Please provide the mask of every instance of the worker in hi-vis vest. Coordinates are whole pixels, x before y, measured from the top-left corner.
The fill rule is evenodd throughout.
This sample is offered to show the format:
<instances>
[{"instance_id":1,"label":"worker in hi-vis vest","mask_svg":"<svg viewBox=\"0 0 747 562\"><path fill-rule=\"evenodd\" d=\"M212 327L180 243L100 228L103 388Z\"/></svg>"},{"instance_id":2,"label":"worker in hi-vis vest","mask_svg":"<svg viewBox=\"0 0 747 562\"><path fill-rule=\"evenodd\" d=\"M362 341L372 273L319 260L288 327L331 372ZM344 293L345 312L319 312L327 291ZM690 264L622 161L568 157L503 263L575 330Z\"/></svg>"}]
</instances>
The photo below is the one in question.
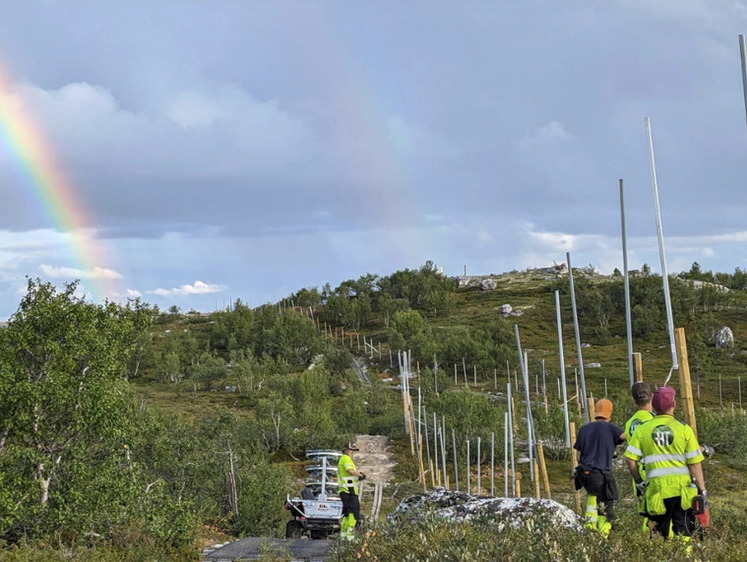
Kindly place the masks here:
<instances>
[{"instance_id":1,"label":"worker in hi-vis vest","mask_svg":"<svg viewBox=\"0 0 747 562\"><path fill-rule=\"evenodd\" d=\"M653 408L657 414L654 418L638 426L633 433L625 454L626 462L637 487L645 495L648 518L656 524L652 532L668 537L670 526L674 535L680 535L689 540L695 529L693 502L697 495L705 504L706 493L702 467L704 457L692 428L674 419L673 414L676 404L676 390L671 387L661 387L655 391L652 401ZM644 481L639 470L639 462L645 464L646 474Z\"/></svg>"},{"instance_id":2,"label":"worker in hi-vis vest","mask_svg":"<svg viewBox=\"0 0 747 562\"><path fill-rule=\"evenodd\" d=\"M629 444L633 433L637 427L653 418L652 405L653 390L650 384L644 381L640 381L633 384L631 391L633 402L637 410L628 420L625 425L625 433ZM638 507L639 513L643 518L642 528L645 532L649 532L645 501L645 496L636 486L633 481L633 492L638 498ZM639 462L639 471L641 476L645 481L645 467Z\"/></svg>"},{"instance_id":3,"label":"worker in hi-vis vest","mask_svg":"<svg viewBox=\"0 0 747 562\"><path fill-rule=\"evenodd\" d=\"M359 451L357 444L353 442L349 442L342 450L343 453L338 462L338 487L339 493L343 506L340 535L343 538L352 540L354 531L357 522L361 519L358 482L365 479L365 474L358 470L353 460L355 453Z\"/></svg>"}]
</instances>

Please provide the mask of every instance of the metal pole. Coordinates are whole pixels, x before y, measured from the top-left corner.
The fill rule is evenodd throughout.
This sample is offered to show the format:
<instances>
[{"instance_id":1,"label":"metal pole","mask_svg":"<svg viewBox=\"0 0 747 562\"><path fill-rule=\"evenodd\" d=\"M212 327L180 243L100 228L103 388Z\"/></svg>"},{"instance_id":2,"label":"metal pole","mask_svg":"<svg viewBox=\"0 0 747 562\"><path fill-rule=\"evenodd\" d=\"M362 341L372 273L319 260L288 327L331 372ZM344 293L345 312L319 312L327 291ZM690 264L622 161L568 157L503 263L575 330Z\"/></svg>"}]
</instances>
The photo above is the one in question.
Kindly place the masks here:
<instances>
[{"instance_id":1,"label":"metal pole","mask_svg":"<svg viewBox=\"0 0 747 562\"><path fill-rule=\"evenodd\" d=\"M560 305L559 291L555 291L556 310L557 326L558 332L560 365L562 386L562 397L564 413L564 421L566 441L566 446L570 448L570 435L566 384L566 378L564 360L562 334L562 327Z\"/></svg>"},{"instance_id":2,"label":"metal pole","mask_svg":"<svg viewBox=\"0 0 747 562\"><path fill-rule=\"evenodd\" d=\"M491 489L490 494L493 498L495 494L494 491L494 484L495 478L494 474L495 470L495 432L491 432ZM741 402L740 407L741 409Z\"/></svg>"},{"instance_id":3,"label":"metal pole","mask_svg":"<svg viewBox=\"0 0 747 562\"><path fill-rule=\"evenodd\" d=\"M511 392L511 385L509 381L507 386L508 406L509 441L510 449L512 492L514 498L516 495L515 463L514 448L513 425L513 420L511 404L512 399Z\"/></svg>"},{"instance_id":4,"label":"metal pole","mask_svg":"<svg viewBox=\"0 0 747 562\"><path fill-rule=\"evenodd\" d=\"M441 439L442 462L443 476L443 481L444 487L448 488L446 484L447 482L447 471L446 454L445 450L446 446L446 435L445 416L442 414Z\"/></svg>"},{"instance_id":5,"label":"metal pole","mask_svg":"<svg viewBox=\"0 0 747 562\"><path fill-rule=\"evenodd\" d=\"M428 464L427 468L430 468L430 460L431 460L429 443L428 426L428 419L425 406L423 404L423 417L424 439L426 446L426 452L428 460Z\"/></svg>"},{"instance_id":6,"label":"metal pole","mask_svg":"<svg viewBox=\"0 0 747 562\"><path fill-rule=\"evenodd\" d=\"M625 308L627 343L628 362L629 372L629 383L632 388L634 381L633 345L632 344L632 324L630 298L629 277L627 247L626 233L625 214L624 196L623 179L619 179L620 208L621 216L621 230L624 274L624 286Z\"/></svg>"},{"instance_id":7,"label":"metal pole","mask_svg":"<svg viewBox=\"0 0 747 562\"><path fill-rule=\"evenodd\" d=\"M504 497L508 497L508 472L509 444L508 430L509 426L509 415L506 411L504 414Z\"/></svg>"},{"instance_id":8,"label":"metal pole","mask_svg":"<svg viewBox=\"0 0 747 562\"><path fill-rule=\"evenodd\" d=\"M477 476L477 494L481 496L481 438L479 435L477 438L477 456L476 460Z\"/></svg>"},{"instance_id":9,"label":"metal pole","mask_svg":"<svg viewBox=\"0 0 747 562\"><path fill-rule=\"evenodd\" d=\"M468 438L466 441L466 448L467 454L466 458L467 476L467 493L471 495L471 484L470 479L471 481L470 466L470 442Z\"/></svg>"},{"instance_id":10,"label":"metal pole","mask_svg":"<svg viewBox=\"0 0 747 562\"><path fill-rule=\"evenodd\" d=\"M433 420L434 426L433 430L434 446L435 472L437 479L440 479L439 456L438 446L437 425L437 419L435 411L433 414Z\"/></svg>"},{"instance_id":11,"label":"metal pole","mask_svg":"<svg viewBox=\"0 0 747 562\"><path fill-rule=\"evenodd\" d=\"M526 407L527 429L530 473L531 481L534 481L534 474L532 469L534 456L534 438L533 425L529 387L528 373L526 357L522 350L518 325L515 323L515 333L517 344L524 388Z\"/></svg>"},{"instance_id":12,"label":"metal pole","mask_svg":"<svg viewBox=\"0 0 747 562\"><path fill-rule=\"evenodd\" d=\"M739 42L741 59L741 63L743 83L746 116L747 118L747 47L745 43L745 35L739 35Z\"/></svg>"},{"instance_id":13,"label":"metal pole","mask_svg":"<svg viewBox=\"0 0 747 562\"><path fill-rule=\"evenodd\" d=\"M581 392L583 395L583 400L581 400L584 419L587 424L590 421L588 409L586 402L587 395L586 390L584 368L580 335L580 330L578 320L575 292L570 252L566 252L571 299L574 328L581 383Z\"/></svg>"},{"instance_id":14,"label":"metal pole","mask_svg":"<svg viewBox=\"0 0 747 562\"><path fill-rule=\"evenodd\" d=\"M494 368L494 390L498 391L497 390L498 386L497 385L497 369Z\"/></svg>"},{"instance_id":15,"label":"metal pole","mask_svg":"<svg viewBox=\"0 0 747 562\"><path fill-rule=\"evenodd\" d=\"M668 383L673 371L678 369L678 363L674 335L673 321L667 270L663 232L659 199L658 186L655 162L653 140L651 128L650 118L645 117L645 125L648 138L653 192L660 260L661 264L663 286L666 310L672 360L672 366L668 376L665 381L664 386Z\"/></svg>"},{"instance_id":16,"label":"metal pole","mask_svg":"<svg viewBox=\"0 0 747 562\"><path fill-rule=\"evenodd\" d=\"M455 485L455 491L459 491L458 467L457 450L456 446L455 431L456 430L452 429L452 439L453 451L454 463Z\"/></svg>"}]
</instances>

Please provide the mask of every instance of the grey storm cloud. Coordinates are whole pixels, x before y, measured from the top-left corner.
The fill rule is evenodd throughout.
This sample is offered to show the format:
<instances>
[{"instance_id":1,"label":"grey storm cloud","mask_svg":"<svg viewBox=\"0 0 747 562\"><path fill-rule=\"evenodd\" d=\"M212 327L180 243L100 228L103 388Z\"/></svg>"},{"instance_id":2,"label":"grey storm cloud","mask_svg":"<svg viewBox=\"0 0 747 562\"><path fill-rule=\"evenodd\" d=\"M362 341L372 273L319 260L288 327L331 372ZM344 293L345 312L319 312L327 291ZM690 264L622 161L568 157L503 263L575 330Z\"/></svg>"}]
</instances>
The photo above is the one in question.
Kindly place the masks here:
<instances>
[{"instance_id":1,"label":"grey storm cloud","mask_svg":"<svg viewBox=\"0 0 747 562\"><path fill-rule=\"evenodd\" d=\"M541 265L571 250L610 269L619 257L618 178L625 178L630 236L640 244L636 258L651 260L653 227L648 156L642 118L652 118L666 234L672 239L673 270L698 256L727 270L739 264L747 193L743 190L747 151L737 36L747 30L746 2L722 0L456 3L239 2L111 1L101 5L79 2L28 2L5 5L0 23L0 57L7 71L7 95L20 97L38 121L113 261L96 265L121 281L121 294L209 307L220 304L216 296L242 296L249 301L282 298L283 292L374 271L383 274L432 259L458 271L465 261L489 271ZM24 272L41 270L52 276L74 275L77 265L63 259L64 252L23 251L19 236L38 241L51 226L36 210L14 157L0 148L0 176L5 204L0 210L0 279L19 286Z\"/></svg>"}]
</instances>

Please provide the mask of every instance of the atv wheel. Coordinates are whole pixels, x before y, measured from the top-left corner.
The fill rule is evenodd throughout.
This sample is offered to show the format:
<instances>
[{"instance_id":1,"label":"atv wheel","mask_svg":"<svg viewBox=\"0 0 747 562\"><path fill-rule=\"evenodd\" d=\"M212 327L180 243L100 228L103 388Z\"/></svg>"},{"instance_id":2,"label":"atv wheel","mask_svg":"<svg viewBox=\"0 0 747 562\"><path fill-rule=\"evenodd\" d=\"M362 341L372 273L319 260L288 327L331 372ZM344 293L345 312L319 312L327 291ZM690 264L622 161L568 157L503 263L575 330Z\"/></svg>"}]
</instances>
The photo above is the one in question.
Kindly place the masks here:
<instances>
[{"instance_id":1,"label":"atv wheel","mask_svg":"<svg viewBox=\"0 0 747 562\"><path fill-rule=\"evenodd\" d=\"M294 520L287 521L285 535L287 539L295 539L302 538L304 529L302 523L298 521Z\"/></svg>"}]
</instances>

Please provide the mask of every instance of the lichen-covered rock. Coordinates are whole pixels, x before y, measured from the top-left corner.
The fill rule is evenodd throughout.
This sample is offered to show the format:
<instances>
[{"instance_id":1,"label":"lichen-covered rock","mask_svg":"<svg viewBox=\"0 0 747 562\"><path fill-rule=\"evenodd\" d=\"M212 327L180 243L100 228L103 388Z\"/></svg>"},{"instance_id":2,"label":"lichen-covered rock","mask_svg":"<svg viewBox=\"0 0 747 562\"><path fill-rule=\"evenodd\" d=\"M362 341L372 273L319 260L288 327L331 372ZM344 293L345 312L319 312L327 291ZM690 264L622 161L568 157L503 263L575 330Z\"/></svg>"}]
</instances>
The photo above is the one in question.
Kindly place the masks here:
<instances>
[{"instance_id":1,"label":"lichen-covered rock","mask_svg":"<svg viewBox=\"0 0 747 562\"><path fill-rule=\"evenodd\" d=\"M500 312L504 317L508 317L512 312L513 311L513 307L509 304L502 304L500 308Z\"/></svg>"},{"instance_id":2,"label":"lichen-covered rock","mask_svg":"<svg viewBox=\"0 0 747 562\"><path fill-rule=\"evenodd\" d=\"M734 338L732 330L727 326L723 326L716 334L715 342L717 348L723 348L732 347L734 343Z\"/></svg>"},{"instance_id":3,"label":"lichen-covered rock","mask_svg":"<svg viewBox=\"0 0 747 562\"><path fill-rule=\"evenodd\" d=\"M479 288L484 291L494 290L497 286L497 281L492 278L482 278L479 284Z\"/></svg>"},{"instance_id":4,"label":"lichen-covered rock","mask_svg":"<svg viewBox=\"0 0 747 562\"><path fill-rule=\"evenodd\" d=\"M582 526L581 519L569 508L552 500L523 497L516 498L493 497L472 495L462 492L445 490L444 488L436 488L424 493L404 499L388 517L388 521L418 520L427 513L431 513L437 517L461 522L474 518L486 518L493 519L499 523L499 528L508 525L515 527L526 524L530 519L540 519L551 524L580 530Z\"/></svg>"}]
</instances>

